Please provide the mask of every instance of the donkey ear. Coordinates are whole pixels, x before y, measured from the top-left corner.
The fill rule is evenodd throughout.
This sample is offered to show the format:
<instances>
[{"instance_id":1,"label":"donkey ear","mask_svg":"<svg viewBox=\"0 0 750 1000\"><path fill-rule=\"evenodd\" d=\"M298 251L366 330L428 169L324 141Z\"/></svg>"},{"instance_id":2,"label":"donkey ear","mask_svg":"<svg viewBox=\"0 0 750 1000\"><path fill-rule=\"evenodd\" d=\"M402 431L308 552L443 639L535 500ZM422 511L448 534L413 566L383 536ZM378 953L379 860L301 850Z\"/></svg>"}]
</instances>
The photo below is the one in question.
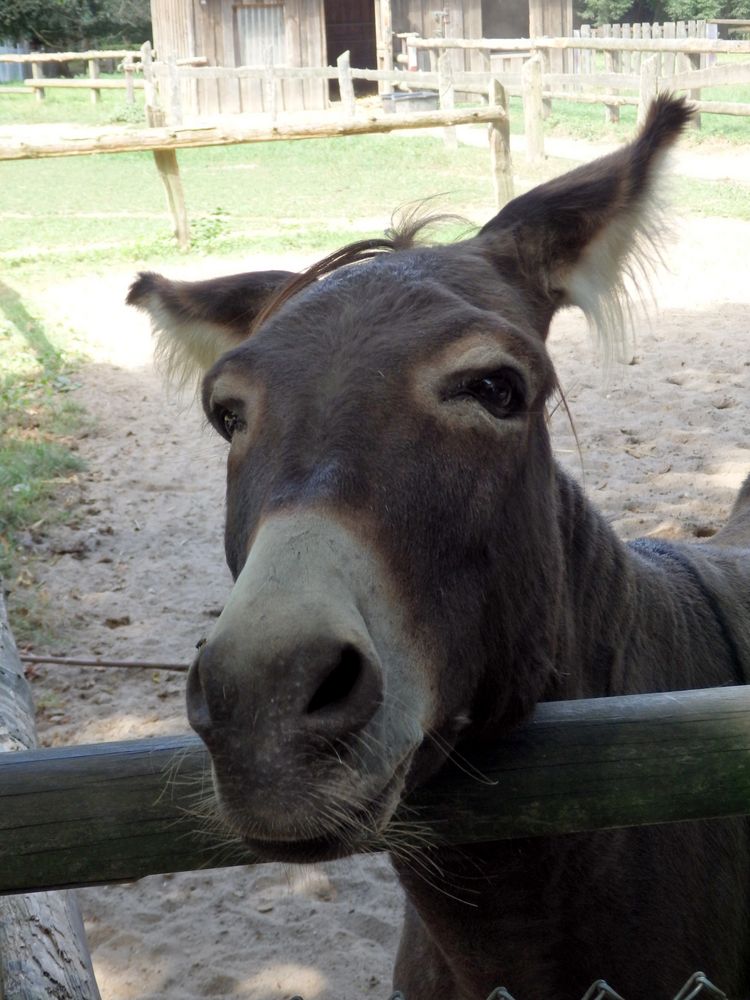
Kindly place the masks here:
<instances>
[{"instance_id":1,"label":"donkey ear","mask_svg":"<svg viewBox=\"0 0 750 1000\"><path fill-rule=\"evenodd\" d=\"M504 209L481 230L478 239L485 242L497 264L517 272L542 311L542 333L546 336L554 310L565 305L578 305L604 340L605 350L611 350L611 339L622 334L623 309L628 305L622 278L648 274L654 256L658 257L663 226L655 191L663 156L679 136L693 113L683 98L659 97L652 105L644 125L635 140L618 151L550 181L511 201Z\"/></svg>"},{"instance_id":2,"label":"donkey ear","mask_svg":"<svg viewBox=\"0 0 750 1000\"><path fill-rule=\"evenodd\" d=\"M173 281L153 272L141 272L130 288L126 302L150 314L154 333L157 337L156 356L170 378L182 385L206 372L222 354L239 344L248 337L252 322L270 296L295 275L287 271L259 271L194 282Z\"/></svg>"}]
</instances>

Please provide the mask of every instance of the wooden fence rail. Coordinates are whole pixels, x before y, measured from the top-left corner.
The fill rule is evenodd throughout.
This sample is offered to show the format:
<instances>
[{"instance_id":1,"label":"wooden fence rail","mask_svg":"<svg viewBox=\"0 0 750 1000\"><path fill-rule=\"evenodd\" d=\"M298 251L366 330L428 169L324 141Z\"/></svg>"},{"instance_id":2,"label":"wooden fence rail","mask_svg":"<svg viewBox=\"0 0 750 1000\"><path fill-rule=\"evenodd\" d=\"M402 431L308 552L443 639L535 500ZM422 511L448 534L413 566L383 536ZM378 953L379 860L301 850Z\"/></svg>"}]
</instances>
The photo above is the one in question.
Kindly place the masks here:
<instances>
[{"instance_id":1,"label":"wooden fence rail","mask_svg":"<svg viewBox=\"0 0 750 1000\"><path fill-rule=\"evenodd\" d=\"M502 741L498 748L472 759L478 778L450 766L410 798L404 816L423 825L424 835L437 842L459 844L750 813L750 686L557 703L539 705L532 720ZM186 736L0 755L0 894L128 880L155 873L252 863L256 860L246 849L206 832L206 824L194 815L196 804L210 789L210 768L206 752L197 738Z\"/></svg>"},{"instance_id":2,"label":"wooden fence rail","mask_svg":"<svg viewBox=\"0 0 750 1000\"><path fill-rule=\"evenodd\" d=\"M175 152L179 149L251 143L384 133L407 129L418 129L481 123L489 125L490 167L498 204L503 205L512 195L512 179L508 135L508 116L501 87L502 99L489 107L448 111L416 112L404 115L379 114L356 119L321 115L306 122L249 127L244 124L200 127L154 127L139 129L110 128L102 130L81 128L75 135L60 133L52 137L46 128L35 139L26 131L23 136L0 139L0 161L141 151L152 151L166 191L180 248L189 246L189 228Z\"/></svg>"},{"instance_id":3,"label":"wooden fence rail","mask_svg":"<svg viewBox=\"0 0 750 1000\"><path fill-rule=\"evenodd\" d=\"M49 892L36 895L23 894L0 899L0 996L5 1000L39 1000L44 997L54 997L60 1000L99 1000L99 994L91 964L81 916L75 896L70 893ZM0 760L13 758L20 749L36 747L36 733L31 695L8 623L0 586ZM13 804L6 804L5 812L13 811Z\"/></svg>"},{"instance_id":4,"label":"wooden fence rail","mask_svg":"<svg viewBox=\"0 0 750 1000\"><path fill-rule=\"evenodd\" d=\"M20 53L0 53L0 62L33 64L38 63L82 61L87 62L92 59L122 59L129 55L135 57L140 57L140 50L120 49L113 49L109 50L90 50L75 52L42 52Z\"/></svg>"},{"instance_id":5,"label":"wooden fence rail","mask_svg":"<svg viewBox=\"0 0 750 1000\"><path fill-rule=\"evenodd\" d=\"M417 48L439 50L454 48L493 51L535 51L575 49L601 51L692 53L750 53L750 40L678 39L637 39L556 37L552 38L530 38L510 39L416 38L410 43Z\"/></svg>"},{"instance_id":6,"label":"wooden fence rail","mask_svg":"<svg viewBox=\"0 0 750 1000\"><path fill-rule=\"evenodd\" d=\"M20 53L0 53L0 63L31 65L32 79L25 82L33 91L37 100L45 100L47 87L66 87L89 88L92 103L99 103L101 90L119 86L115 81L103 81L99 79L100 59L131 59L140 54L137 50L113 49L109 50L89 50L81 52L66 52L52 53L42 52ZM56 78L50 79L44 77L41 70L42 65L46 63L77 62L86 62L89 81L60 79ZM9 89L1 88L0 93L10 93ZM124 79L122 85L126 86Z\"/></svg>"}]
</instances>

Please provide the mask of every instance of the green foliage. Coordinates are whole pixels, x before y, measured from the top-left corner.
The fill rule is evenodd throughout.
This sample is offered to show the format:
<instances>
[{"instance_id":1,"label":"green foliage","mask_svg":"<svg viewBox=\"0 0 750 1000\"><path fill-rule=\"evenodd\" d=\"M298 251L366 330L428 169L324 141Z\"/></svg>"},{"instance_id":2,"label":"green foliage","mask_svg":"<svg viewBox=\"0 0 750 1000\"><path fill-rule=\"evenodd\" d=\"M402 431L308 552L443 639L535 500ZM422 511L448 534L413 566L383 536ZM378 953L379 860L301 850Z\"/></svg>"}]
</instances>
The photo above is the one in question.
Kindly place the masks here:
<instances>
[{"instance_id":1,"label":"green foliage","mask_svg":"<svg viewBox=\"0 0 750 1000\"><path fill-rule=\"evenodd\" d=\"M222 241L227 235L229 223L229 213L218 206L207 215L200 216L191 222L191 248L206 253L210 253L220 249Z\"/></svg>"},{"instance_id":2,"label":"green foliage","mask_svg":"<svg viewBox=\"0 0 750 1000\"><path fill-rule=\"evenodd\" d=\"M658 22L684 20L722 18L735 18L746 19L750 18L750 0L576 0L575 8L576 16L584 23L595 25L625 23Z\"/></svg>"},{"instance_id":3,"label":"green foliage","mask_svg":"<svg viewBox=\"0 0 750 1000\"><path fill-rule=\"evenodd\" d=\"M750 0L665 0L665 12L668 19L673 20L727 18L750 19Z\"/></svg>"},{"instance_id":4,"label":"green foliage","mask_svg":"<svg viewBox=\"0 0 750 1000\"><path fill-rule=\"evenodd\" d=\"M0 37L20 41L29 40L50 51L75 50L90 47L118 47L139 45L151 37L150 0L3 0L0 4Z\"/></svg>"},{"instance_id":5,"label":"green foliage","mask_svg":"<svg viewBox=\"0 0 750 1000\"><path fill-rule=\"evenodd\" d=\"M598 26L603 24L620 23L626 22L632 18L633 0L582 0L576 8L576 13L582 22Z\"/></svg>"}]
</instances>

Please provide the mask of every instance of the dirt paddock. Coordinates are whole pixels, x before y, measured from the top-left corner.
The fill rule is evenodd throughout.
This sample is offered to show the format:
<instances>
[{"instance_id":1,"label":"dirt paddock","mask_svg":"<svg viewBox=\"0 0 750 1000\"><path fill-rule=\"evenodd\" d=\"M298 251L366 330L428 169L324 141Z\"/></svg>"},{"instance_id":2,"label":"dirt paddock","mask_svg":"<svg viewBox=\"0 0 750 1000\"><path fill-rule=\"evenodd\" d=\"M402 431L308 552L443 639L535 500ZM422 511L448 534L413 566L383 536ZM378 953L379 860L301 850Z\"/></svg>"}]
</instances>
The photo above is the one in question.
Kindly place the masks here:
<instances>
[{"instance_id":1,"label":"dirt paddock","mask_svg":"<svg viewBox=\"0 0 750 1000\"><path fill-rule=\"evenodd\" d=\"M74 324L90 340L92 361L81 370L76 396L94 418L79 448L88 468L75 488L73 523L43 540L32 573L53 618L67 623L69 639L53 651L133 659L186 661L221 607L231 584L222 551L224 441L207 429L195 407L168 396L152 368L147 323L122 305L130 273L124 271L53 288L48 310ZM724 519L750 460L750 223L689 219L681 222L668 264L654 285L658 309L649 328L641 324L632 363L615 367L606 379L596 362L581 318L571 313L556 323L552 347L581 443L580 458L560 410L552 422L560 461L584 477L588 494L625 538L653 532L672 539L708 536ZM82 890L79 894L104 1000L184 1000L209 997L278 1000L300 992L307 1000L350 1000L355 997L387 997L401 917L402 900L386 859L378 856L295 870L273 865L153 877L132 885ZM114 740L185 731L182 676L162 672L40 667L34 679L40 734L45 745ZM252 258L167 271L171 276L226 273L234 268L296 266L300 260Z\"/></svg>"}]
</instances>

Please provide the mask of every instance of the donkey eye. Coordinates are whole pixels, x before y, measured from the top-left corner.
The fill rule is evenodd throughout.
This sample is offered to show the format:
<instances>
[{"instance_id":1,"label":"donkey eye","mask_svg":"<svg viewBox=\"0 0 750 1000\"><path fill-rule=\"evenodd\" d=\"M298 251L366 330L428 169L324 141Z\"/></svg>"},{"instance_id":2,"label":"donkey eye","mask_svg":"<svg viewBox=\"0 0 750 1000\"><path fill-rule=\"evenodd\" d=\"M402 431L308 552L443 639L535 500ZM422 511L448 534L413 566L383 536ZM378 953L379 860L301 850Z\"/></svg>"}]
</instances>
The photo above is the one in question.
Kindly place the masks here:
<instances>
[{"instance_id":1,"label":"donkey eye","mask_svg":"<svg viewBox=\"0 0 750 1000\"><path fill-rule=\"evenodd\" d=\"M456 395L460 397L471 397L481 404L486 410L496 417L501 418L513 415L523 406L524 400L523 387L519 376L509 369L505 369L465 381Z\"/></svg>"},{"instance_id":2,"label":"donkey eye","mask_svg":"<svg viewBox=\"0 0 750 1000\"><path fill-rule=\"evenodd\" d=\"M235 432L243 430L246 425L236 412L229 410L222 410L219 415L219 428L227 440L231 440Z\"/></svg>"}]
</instances>

